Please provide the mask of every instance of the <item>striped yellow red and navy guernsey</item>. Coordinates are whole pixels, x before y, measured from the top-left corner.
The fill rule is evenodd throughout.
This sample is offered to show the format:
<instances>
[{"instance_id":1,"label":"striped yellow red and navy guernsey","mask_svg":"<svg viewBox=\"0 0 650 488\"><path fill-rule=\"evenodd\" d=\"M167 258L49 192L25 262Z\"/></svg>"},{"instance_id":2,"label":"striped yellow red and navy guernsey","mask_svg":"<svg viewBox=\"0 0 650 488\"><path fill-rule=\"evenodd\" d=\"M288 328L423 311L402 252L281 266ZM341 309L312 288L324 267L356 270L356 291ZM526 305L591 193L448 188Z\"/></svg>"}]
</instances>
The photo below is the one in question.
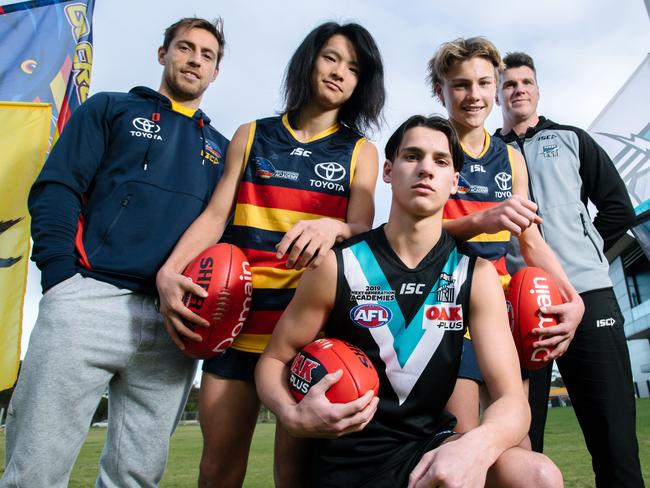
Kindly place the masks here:
<instances>
[{"instance_id":1,"label":"striped yellow red and navy guernsey","mask_svg":"<svg viewBox=\"0 0 650 488\"><path fill-rule=\"evenodd\" d=\"M513 149L497 138L492 138L484 128L485 138L484 148L478 156L472 157L464 147L464 167L460 174L458 192L451 196L444 208L443 215L443 220L451 220L493 207L512 196L512 187L514 179L513 158ZM509 278L505 263L505 257L510 237L510 231L501 231L493 234L480 234L461 245L461 250L468 254L482 257L491 261L495 266L504 286L509 282Z\"/></svg>"},{"instance_id":2,"label":"striped yellow red and navy guernsey","mask_svg":"<svg viewBox=\"0 0 650 488\"><path fill-rule=\"evenodd\" d=\"M286 115L279 117L264 118L251 123L242 178L237 197L232 228L232 242L243 250L249 260L253 277L253 298L249 315L244 328L233 344L233 348L248 352L263 352L276 323L293 296L302 271L286 268L286 256L279 260L276 256L276 246L285 234L299 221L328 217L342 221L346 220L351 183L359 149L365 138L343 126L337 124L304 142L298 141Z\"/></svg>"}]
</instances>

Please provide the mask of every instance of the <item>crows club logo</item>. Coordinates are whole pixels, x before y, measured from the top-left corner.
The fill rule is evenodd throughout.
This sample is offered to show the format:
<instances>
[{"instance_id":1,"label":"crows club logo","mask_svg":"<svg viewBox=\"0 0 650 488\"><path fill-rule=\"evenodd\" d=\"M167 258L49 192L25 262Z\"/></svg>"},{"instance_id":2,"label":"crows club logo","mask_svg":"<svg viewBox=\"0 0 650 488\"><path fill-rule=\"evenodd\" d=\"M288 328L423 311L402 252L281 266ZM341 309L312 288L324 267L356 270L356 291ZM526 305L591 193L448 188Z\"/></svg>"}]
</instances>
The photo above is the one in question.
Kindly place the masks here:
<instances>
[{"instance_id":1,"label":"crows club logo","mask_svg":"<svg viewBox=\"0 0 650 488\"><path fill-rule=\"evenodd\" d=\"M261 157L254 157L255 169L255 174L261 178L265 179L276 178L297 181L299 178L299 173L297 172L285 170L277 170L268 159Z\"/></svg>"},{"instance_id":2,"label":"crows club logo","mask_svg":"<svg viewBox=\"0 0 650 488\"><path fill-rule=\"evenodd\" d=\"M457 193L462 195L470 193L487 194L488 192L488 187L481 185L471 185L465 177L461 174L459 175L458 188Z\"/></svg>"},{"instance_id":3,"label":"crows club logo","mask_svg":"<svg viewBox=\"0 0 650 488\"><path fill-rule=\"evenodd\" d=\"M390 309L380 304L362 304L354 307L350 312L350 319L356 324L365 328L376 328L388 324L392 318L392 313Z\"/></svg>"},{"instance_id":4,"label":"crows club logo","mask_svg":"<svg viewBox=\"0 0 650 488\"><path fill-rule=\"evenodd\" d=\"M457 193L462 194L466 194L470 192L470 185L469 183L464 176L459 174L458 185Z\"/></svg>"},{"instance_id":5,"label":"crows club logo","mask_svg":"<svg viewBox=\"0 0 650 488\"><path fill-rule=\"evenodd\" d=\"M137 130L131 130L130 133L132 136L137 137L160 140L162 141L162 137L158 134L161 129L159 125L152 121L143 117L139 117L132 120L132 125Z\"/></svg>"},{"instance_id":6,"label":"crows club logo","mask_svg":"<svg viewBox=\"0 0 650 488\"><path fill-rule=\"evenodd\" d=\"M206 139L204 147L204 150L201 151L201 156L209 161L215 165L219 164L222 160L222 155L218 148L217 144L213 141Z\"/></svg>"},{"instance_id":7,"label":"crows club logo","mask_svg":"<svg viewBox=\"0 0 650 488\"><path fill-rule=\"evenodd\" d=\"M260 177L264 179L268 179L272 177L275 172L275 169L271 162L268 159L260 157L255 157L254 161L255 165L255 174Z\"/></svg>"}]
</instances>

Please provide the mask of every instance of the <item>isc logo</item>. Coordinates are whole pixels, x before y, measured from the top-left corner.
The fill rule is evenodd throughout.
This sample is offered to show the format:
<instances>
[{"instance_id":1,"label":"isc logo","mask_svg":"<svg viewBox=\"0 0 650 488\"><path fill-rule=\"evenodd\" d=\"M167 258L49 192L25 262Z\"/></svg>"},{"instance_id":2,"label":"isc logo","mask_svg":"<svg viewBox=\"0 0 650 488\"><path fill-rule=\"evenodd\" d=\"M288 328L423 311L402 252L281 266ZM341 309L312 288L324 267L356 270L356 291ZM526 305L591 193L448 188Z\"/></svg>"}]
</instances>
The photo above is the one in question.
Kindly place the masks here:
<instances>
[{"instance_id":1,"label":"isc logo","mask_svg":"<svg viewBox=\"0 0 650 488\"><path fill-rule=\"evenodd\" d=\"M597 320L596 323L597 328L604 327L610 327L614 325L615 325L616 321L615 319L610 317L611 318L601 319Z\"/></svg>"},{"instance_id":2,"label":"isc logo","mask_svg":"<svg viewBox=\"0 0 650 488\"><path fill-rule=\"evenodd\" d=\"M290 154L291 155L296 156L300 156L309 157L312 153L312 151L308 151L300 147L293 149Z\"/></svg>"},{"instance_id":3,"label":"isc logo","mask_svg":"<svg viewBox=\"0 0 650 488\"><path fill-rule=\"evenodd\" d=\"M355 306L350 312L350 318L356 324L366 328L373 328L385 325L392 319L392 312L388 308L378 304L363 304Z\"/></svg>"},{"instance_id":4,"label":"isc logo","mask_svg":"<svg viewBox=\"0 0 650 488\"><path fill-rule=\"evenodd\" d=\"M400 295L408 295L415 294L420 295L424 292L422 290L426 284L422 283L402 283L400 290Z\"/></svg>"}]
</instances>

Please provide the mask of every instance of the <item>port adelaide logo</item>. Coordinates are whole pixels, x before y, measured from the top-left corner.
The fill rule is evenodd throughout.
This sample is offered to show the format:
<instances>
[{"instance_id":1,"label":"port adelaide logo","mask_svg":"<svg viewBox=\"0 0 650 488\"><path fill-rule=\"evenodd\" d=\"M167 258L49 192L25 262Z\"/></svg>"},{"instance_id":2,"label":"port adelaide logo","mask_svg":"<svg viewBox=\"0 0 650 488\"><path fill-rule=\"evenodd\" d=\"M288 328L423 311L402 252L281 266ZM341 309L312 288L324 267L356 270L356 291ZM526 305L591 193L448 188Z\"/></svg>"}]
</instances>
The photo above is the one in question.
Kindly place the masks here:
<instances>
[{"instance_id":1,"label":"port adelaide logo","mask_svg":"<svg viewBox=\"0 0 650 488\"><path fill-rule=\"evenodd\" d=\"M559 153L559 146L556 144L546 144L542 146L542 153L541 153L543 157L548 158L557 157Z\"/></svg>"},{"instance_id":2,"label":"port adelaide logo","mask_svg":"<svg viewBox=\"0 0 650 488\"><path fill-rule=\"evenodd\" d=\"M161 129L159 125L152 121L146 118L142 117L137 118L133 119L132 124L135 129L130 131L130 134L134 137L138 137L158 140L162 141L163 140L159 133Z\"/></svg>"},{"instance_id":3,"label":"port adelaide logo","mask_svg":"<svg viewBox=\"0 0 650 488\"><path fill-rule=\"evenodd\" d=\"M310 179L310 186L317 188L321 188L329 190L333 190L339 192L344 192L344 187L340 182L346 177L347 173L345 168L337 162L322 162L324 163L319 163L314 166L314 171L320 179Z\"/></svg>"}]
</instances>

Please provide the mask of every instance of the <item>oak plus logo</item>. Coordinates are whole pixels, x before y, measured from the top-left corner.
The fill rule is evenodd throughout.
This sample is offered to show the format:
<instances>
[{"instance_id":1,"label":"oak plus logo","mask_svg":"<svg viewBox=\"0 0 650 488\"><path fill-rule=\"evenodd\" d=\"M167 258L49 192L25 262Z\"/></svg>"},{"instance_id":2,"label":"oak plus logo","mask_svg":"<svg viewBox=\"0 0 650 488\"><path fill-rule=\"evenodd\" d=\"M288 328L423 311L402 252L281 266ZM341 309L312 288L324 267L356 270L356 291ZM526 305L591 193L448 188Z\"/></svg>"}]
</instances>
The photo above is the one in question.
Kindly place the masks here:
<instances>
[{"instance_id":1,"label":"oak plus logo","mask_svg":"<svg viewBox=\"0 0 650 488\"><path fill-rule=\"evenodd\" d=\"M345 168L340 164L336 162L325 162L323 163L319 163L315 165L314 170L317 176L322 180L310 179L310 186L317 188L322 188L328 190L333 190L339 192L344 192L344 187L338 182L344 179L347 173Z\"/></svg>"},{"instance_id":2,"label":"oak plus logo","mask_svg":"<svg viewBox=\"0 0 650 488\"><path fill-rule=\"evenodd\" d=\"M510 198L512 195L511 189L512 187L512 176L505 172L499 172L494 178L495 181L499 190L495 191L495 198Z\"/></svg>"},{"instance_id":3,"label":"oak plus logo","mask_svg":"<svg viewBox=\"0 0 650 488\"><path fill-rule=\"evenodd\" d=\"M130 130L131 136L138 137L158 140L162 141L162 137L158 134L161 129L159 125L152 121L146 118L142 117L137 118L133 119L132 124L136 130Z\"/></svg>"},{"instance_id":4,"label":"oak plus logo","mask_svg":"<svg viewBox=\"0 0 650 488\"><path fill-rule=\"evenodd\" d=\"M422 327L425 330L430 327L436 327L443 330L450 331L460 331L464 330L462 307L458 305L446 303L439 303L432 305L425 305Z\"/></svg>"}]
</instances>

